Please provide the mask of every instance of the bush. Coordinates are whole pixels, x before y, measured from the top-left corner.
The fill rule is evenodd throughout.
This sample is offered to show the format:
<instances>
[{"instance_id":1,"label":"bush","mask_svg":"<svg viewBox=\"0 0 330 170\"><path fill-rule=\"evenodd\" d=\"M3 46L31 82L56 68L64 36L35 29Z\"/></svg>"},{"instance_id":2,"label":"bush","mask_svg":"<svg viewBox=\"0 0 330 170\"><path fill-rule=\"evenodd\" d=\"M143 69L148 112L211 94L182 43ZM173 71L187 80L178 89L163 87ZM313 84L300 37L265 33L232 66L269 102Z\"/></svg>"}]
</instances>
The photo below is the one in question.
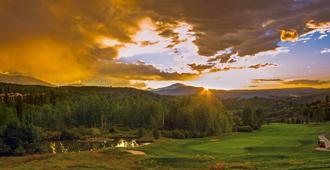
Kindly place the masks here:
<instances>
[{"instance_id":1,"label":"bush","mask_svg":"<svg viewBox=\"0 0 330 170\"><path fill-rule=\"evenodd\" d=\"M145 130L142 128L140 128L137 133L137 136L140 138L144 136L145 134Z\"/></svg>"},{"instance_id":2,"label":"bush","mask_svg":"<svg viewBox=\"0 0 330 170\"><path fill-rule=\"evenodd\" d=\"M22 145L19 145L14 151L13 155L18 156L22 156L26 154L26 150L25 149Z\"/></svg>"},{"instance_id":3,"label":"bush","mask_svg":"<svg viewBox=\"0 0 330 170\"><path fill-rule=\"evenodd\" d=\"M162 131L162 135L169 138L173 138L182 139L189 138L193 137L193 133L189 131L183 130L173 130L171 131Z\"/></svg>"},{"instance_id":4,"label":"bush","mask_svg":"<svg viewBox=\"0 0 330 170\"><path fill-rule=\"evenodd\" d=\"M38 142L39 143L43 141L42 134L43 136L43 130L40 128L33 126L28 126L22 125L15 123L11 124L9 124L4 130L0 136L2 140L1 144L0 142L1 148L1 154L6 155L23 155L27 153L27 148L29 151L29 153L34 153L39 152L38 146Z\"/></svg>"},{"instance_id":5,"label":"bush","mask_svg":"<svg viewBox=\"0 0 330 170\"><path fill-rule=\"evenodd\" d=\"M111 127L109 130L110 133L115 133L116 131L115 127Z\"/></svg>"},{"instance_id":6,"label":"bush","mask_svg":"<svg viewBox=\"0 0 330 170\"><path fill-rule=\"evenodd\" d=\"M102 135L102 133L100 129L98 128L91 128L89 129L90 131L90 135L93 136L98 136Z\"/></svg>"},{"instance_id":7,"label":"bush","mask_svg":"<svg viewBox=\"0 0 330 170\"><path fill-rule=\"evenodd\" d=\"M45 134L45 139L49 141L57 141L61 140L61 138L62 132L58 131L47 131Z\"/></svg>"},{"instance_id":8,"label":"bush","mask_svg":"<svg viewBox=\"0 0 330 170\"><path fill-rule=\"evenodd\" d=\"M2 140L0 138L0 156L7 156L11 154L11 149L8 145L4 144Z\"/></svg>"},{"instance_id":9,"label":"bush","mask_svg":"<svg viewBox=\"0 0 330 170\"><path fill-rule=\"evenodd\" d=\"M253 130L254 129L250 126L237 126L236 128L237 132L252 132Z\"/></svg>"},{"instance_id":10,"label":"bush","mask_svg":"<svg viewBox=\"0 0 330 170\"><path fill-rule=\"evenodd\" d=\"M158 129L154 129L152 133L153 133L154 140L155 139L159 139L160 137L160 133Z\"/></svg>"},{"instance_id":11,"label":"bush","mask_svg":"<svg viewBox=\"0 0 330 170\"><path fill-rule=\"evenodd\" d=\"M76 140L81 138L81 134L77 131L71 129L69 130L64 130L61 135L61 140Z\"/></svg>"},{"instance_id":12,"label":"bush","mask_svg":"<svg viewBox=\"0 0 330 170\"><path fill-rule=\"evenodd\" d=\"M98 136L102 135L102 133L100 129L96 128L86 128L80 127L80 128L76 130L83 136Z\"/></svg>"}]
</instances>

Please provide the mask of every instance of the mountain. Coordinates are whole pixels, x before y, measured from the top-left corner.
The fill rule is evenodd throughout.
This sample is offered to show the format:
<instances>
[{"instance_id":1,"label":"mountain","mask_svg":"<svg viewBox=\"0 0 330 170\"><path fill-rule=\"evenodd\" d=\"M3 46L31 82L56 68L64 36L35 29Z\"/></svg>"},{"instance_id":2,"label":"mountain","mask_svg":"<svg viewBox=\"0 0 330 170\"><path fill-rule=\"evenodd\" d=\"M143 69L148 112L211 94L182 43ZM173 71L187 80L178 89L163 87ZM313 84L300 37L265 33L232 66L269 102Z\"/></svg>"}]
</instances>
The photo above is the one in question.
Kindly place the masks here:
<instances>
[{"instance_id":1,"label":"mountain","mask_svg":"<svg viewBox=\"0 0 330 170\"><path fill-rule=\"evenodd\" d=\"M282 98L284 97L297 98L305 96L309 96L330 95L330 89L325 89L305 88L289 88L285 89L276 89L254 90L210 90L211 93L219 97L224 99L229 98L251 98L255 97L272 98ZM178 83L176 84L170 85L170 86L152 90L155 93L162 95L174 95L178 96L193 95L198 94L204 89L201 87L188 86L183 84Z\"/></svg>"},{"instance_id":2,"label":"mountain","mask_svg":"<svg viewBox=\"0 0 330 170\"><path fill-rule=\"evenodd\" d=\"M12 84L30 85L34 85L49 86L54 86L51 84L46 82L32 77L20 75L0 74L0 82Z\"/></svg>"},{"instance_id":3,"label":"mountain","mask_svg":"<svg viewBox=\"0 0 330 170\"><path fill-rule=\"evenodd\" d=\"M203 89L204 88L200 87L189 86L179 83L178 83L165 87L152 90L151 91L158 94L163 95L177 95L179 96L192 95L200 93Z\"/></svg>"}]
</instances>

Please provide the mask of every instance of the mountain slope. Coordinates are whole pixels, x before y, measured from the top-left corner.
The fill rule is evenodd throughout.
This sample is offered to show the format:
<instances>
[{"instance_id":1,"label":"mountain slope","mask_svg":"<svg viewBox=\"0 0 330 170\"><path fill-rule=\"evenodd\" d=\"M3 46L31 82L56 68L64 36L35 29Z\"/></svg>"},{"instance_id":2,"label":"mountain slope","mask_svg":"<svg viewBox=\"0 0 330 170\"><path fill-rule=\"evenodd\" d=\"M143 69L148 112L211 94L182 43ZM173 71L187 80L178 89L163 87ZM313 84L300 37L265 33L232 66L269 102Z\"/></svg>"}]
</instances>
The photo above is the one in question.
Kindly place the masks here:
<instances>
[{"instance_id":1,"label":"mountain slope","mask_svg":"<svg viewBox=\"0 0 330 170\"><path fill-rule=\"evenodd\" d=\"M165 87L152 90L151 91L158 94L163 95L177 95L179 96L192 95L200 93L203 89L204 88L200 87L189 86L179 83L178 83Z\"/></svg>"},{"instance_id":2,"label":"mountain slope","mask_svg":"<svg viewBox=\"0 0 330 170\"><path fill-rule=\"evenodd\" d=\"M15 75L1 74L0 72L0 82L12 84L30 85L34 85L49 86L54 86L51 84L46 82L32 77L19 75Z\"/></svg>"},{"instance_id":3,"label":"mountain slope","mask_svg":"<svg viewBox=\"0 0 330 170\"><path fill-rule=\"evenodd\" d=\"M290 88L288 89L277 89L255 90L210 90L210 92L219 97L224 99L229 98L250 98L254 97L275 98L290 97L297 98L305 96L318 95L330 95L330 89L325 89L303 88ZM192 95L198 94L204 89L200 87L188 86L187 86L183 84L174 84L167 87L151 90L154 92L163 95L175 95L179 96Z\"/></svg>"}]
</instances>

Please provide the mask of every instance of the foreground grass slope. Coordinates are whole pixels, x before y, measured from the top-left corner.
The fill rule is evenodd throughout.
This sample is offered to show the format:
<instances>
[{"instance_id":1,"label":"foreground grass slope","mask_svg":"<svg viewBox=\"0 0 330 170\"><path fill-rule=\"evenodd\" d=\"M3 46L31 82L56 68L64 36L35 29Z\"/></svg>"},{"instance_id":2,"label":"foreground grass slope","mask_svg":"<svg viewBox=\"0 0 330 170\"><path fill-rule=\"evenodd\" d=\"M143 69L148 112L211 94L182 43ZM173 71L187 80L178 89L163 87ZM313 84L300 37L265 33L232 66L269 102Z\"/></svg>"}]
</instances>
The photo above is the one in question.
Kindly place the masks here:
<instances>
[{"instance_id":1,"label":"foreground grass slope","mask_svg":"<svg viewBox=\"0 0 330 170\"><path fill-rule=\"evenodd\" d=\"M232 134L219 137L177 140L173 139L162 139L153 144L138 149L147 153L145 156L134 156L117 149L101 152L88 152L61 154L54 156L50 155L38 156L0 158L0 168L25 169L119 169L174 169L178 168L189 169L204 169L217 163L221 162L223 166L235 169L245 168L248 169L330 169L330 152L325 152L315 151L318 134L330 132L330 123L319 125L296 125L278 124L266 125L261 130L251 133Z\"/></svg>"}]
</instances>

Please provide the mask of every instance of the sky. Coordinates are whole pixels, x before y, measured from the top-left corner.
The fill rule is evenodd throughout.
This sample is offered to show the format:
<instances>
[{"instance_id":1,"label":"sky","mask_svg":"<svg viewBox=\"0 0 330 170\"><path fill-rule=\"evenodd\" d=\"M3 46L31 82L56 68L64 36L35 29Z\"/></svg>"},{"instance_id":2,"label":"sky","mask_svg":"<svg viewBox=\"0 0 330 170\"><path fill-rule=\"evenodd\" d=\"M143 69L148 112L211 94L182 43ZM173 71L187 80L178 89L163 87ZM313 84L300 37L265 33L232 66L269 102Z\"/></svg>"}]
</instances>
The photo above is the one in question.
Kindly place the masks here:
<instances>
[{"instance_id":1,"label":"sky","mask_svg":"<svg viewBox=\"0 0 330 170\"><path fill-rule=\"evenodd\" d=\"M21 75L30 76L57 85L68 85L75 84L99 86L124 86L144 89L149 88L157 88L177 83L216 89L264 89L301 87L330 88L330 0L324 0L96 0L85 1L75 0L59 0L55 1L41 0L0 0L0 73L10 75Z\"/></svg>"}]
</instances>

